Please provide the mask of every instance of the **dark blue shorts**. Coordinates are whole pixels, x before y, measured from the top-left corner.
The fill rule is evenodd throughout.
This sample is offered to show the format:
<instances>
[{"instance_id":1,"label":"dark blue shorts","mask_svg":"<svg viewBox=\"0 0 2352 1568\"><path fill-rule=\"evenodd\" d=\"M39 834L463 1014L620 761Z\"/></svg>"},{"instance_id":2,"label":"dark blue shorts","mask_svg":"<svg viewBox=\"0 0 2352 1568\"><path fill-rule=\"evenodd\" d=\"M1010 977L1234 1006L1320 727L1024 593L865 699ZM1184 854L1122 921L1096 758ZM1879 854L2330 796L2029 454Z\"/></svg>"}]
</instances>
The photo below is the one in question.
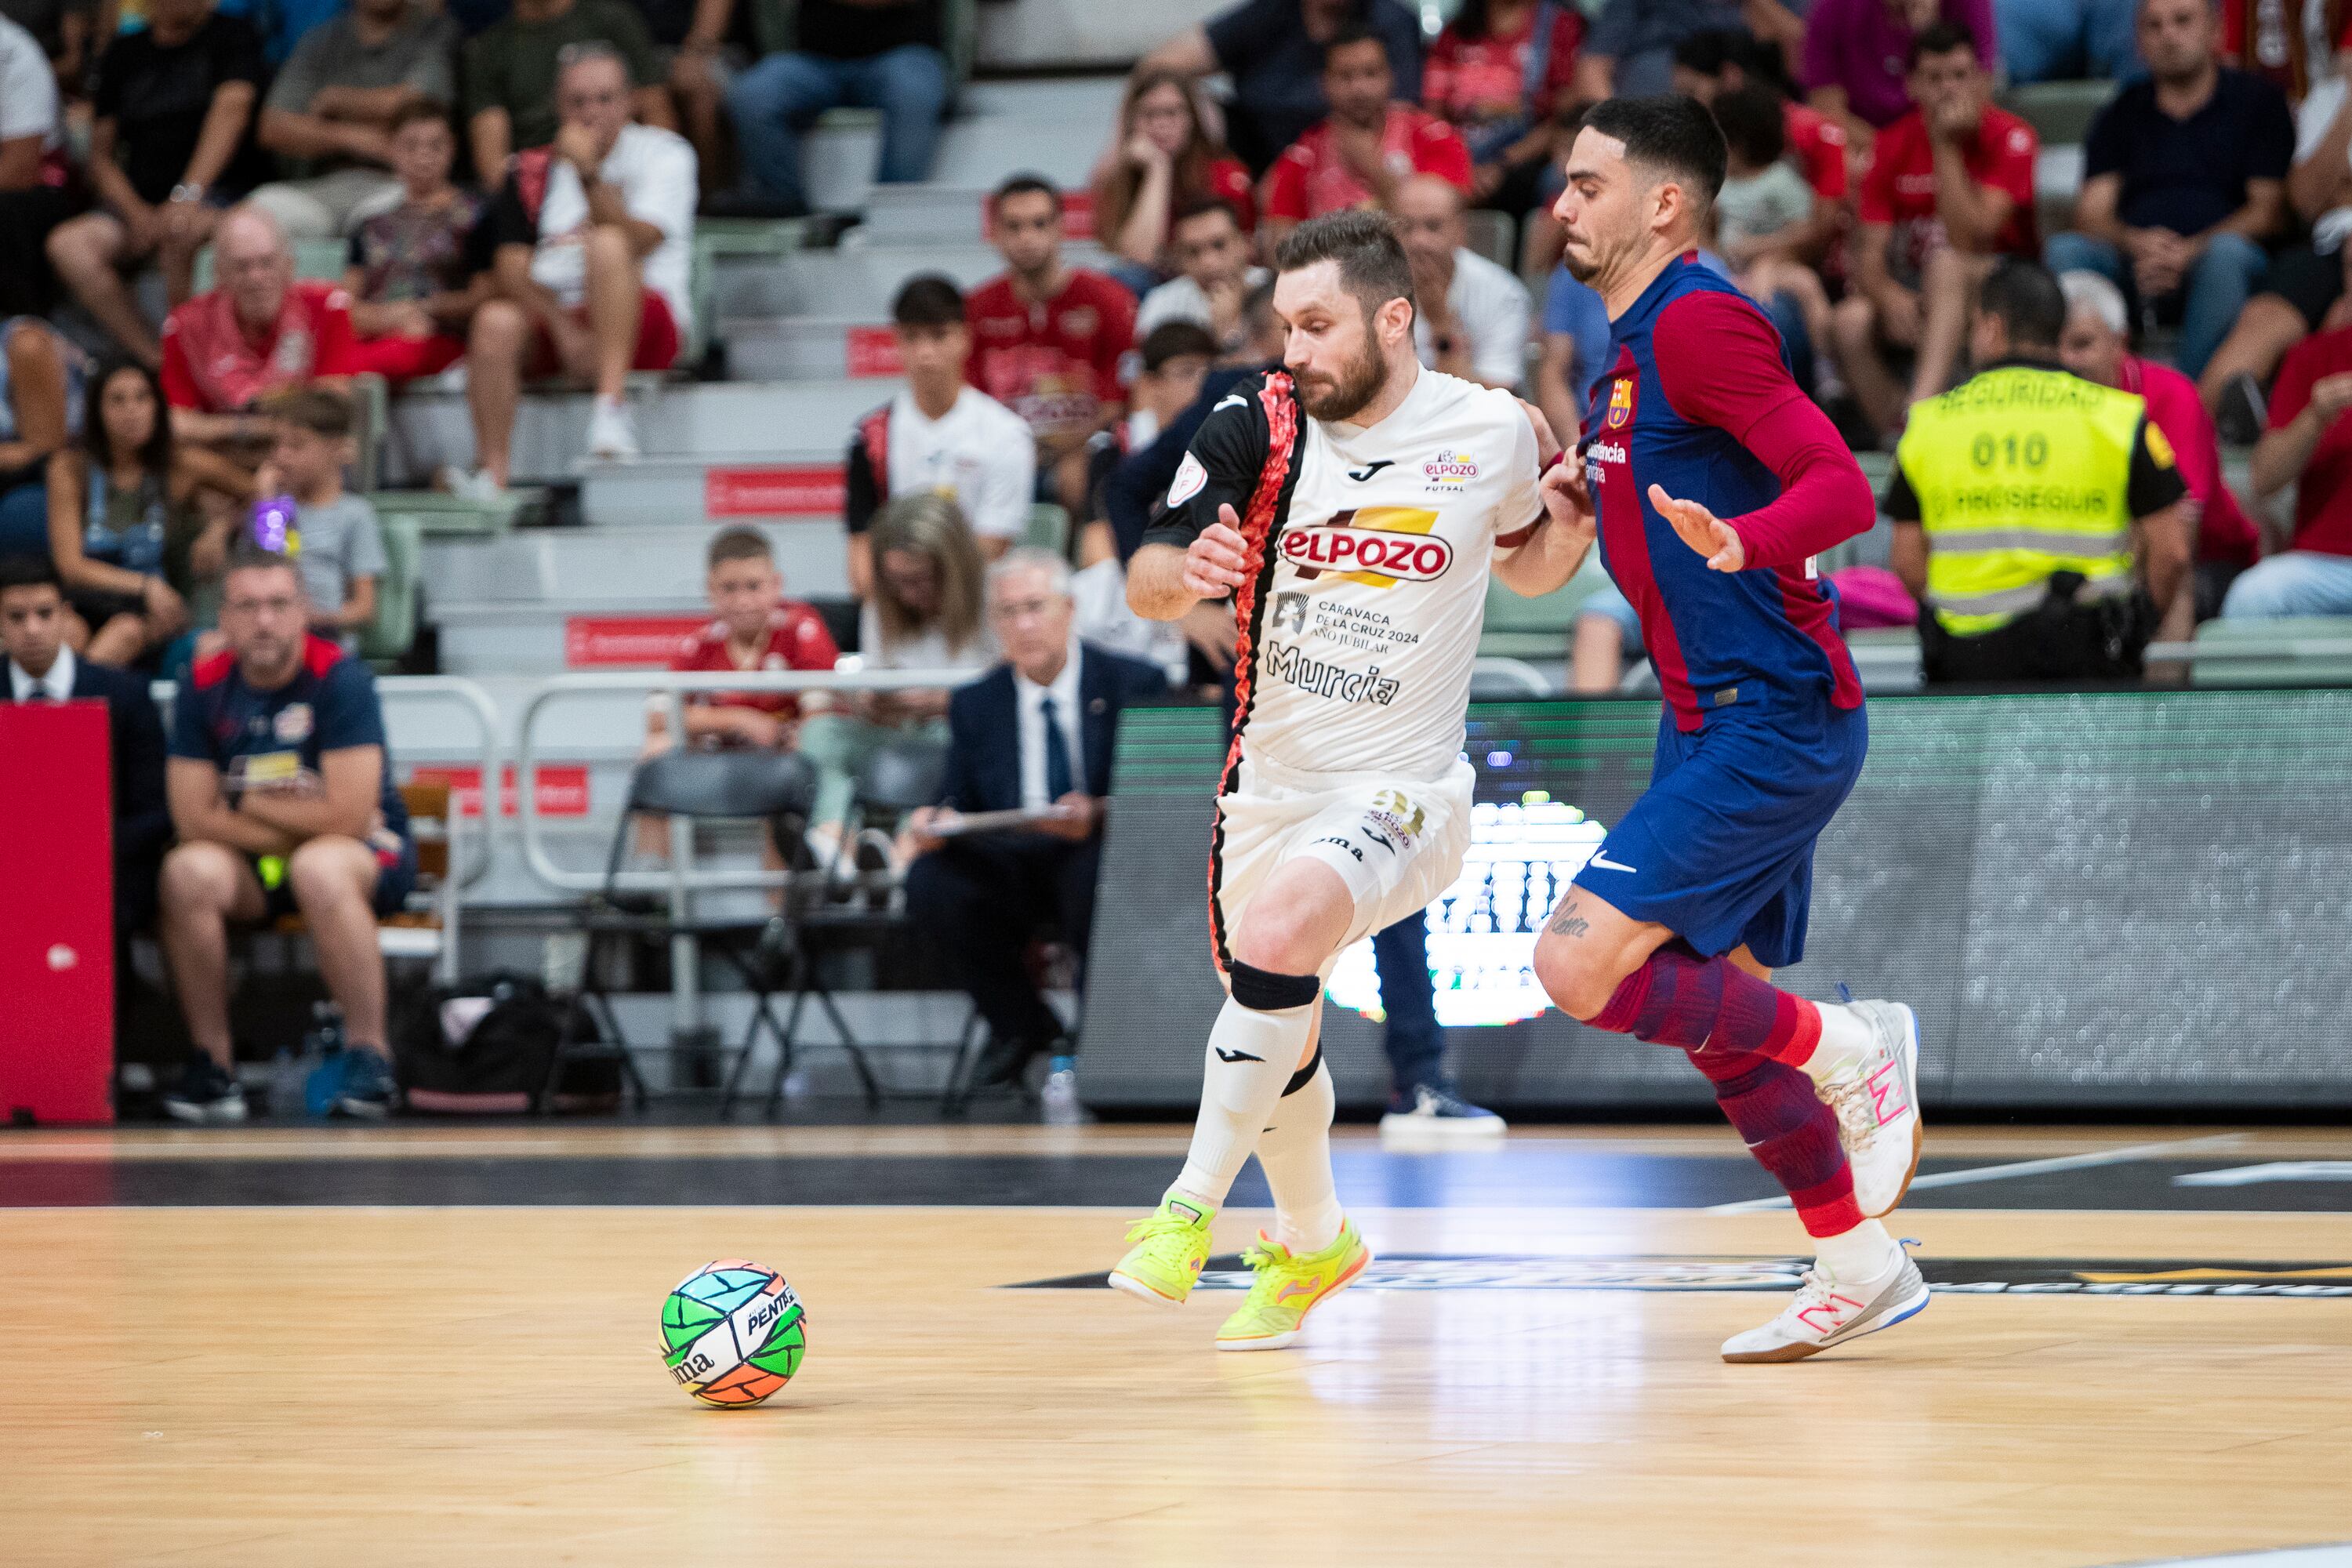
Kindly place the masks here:
<instances>
[{"instance_id":1,"label":"dark blue shorts","mask_svg":"<svg viewBox=\"0 0 2352 1568\"><path fill-rule=\"evenodd\" d=\"M371 843L378 860L379 873L373 899L373 910L379 919L404 911L419 877L416 846L413 838L403 835L396 845ZM265 921L273 922L299 912L289 886L283 879L273 888L262 872L258 858L247 855L247 858L265 891Z\"/></svg>"},{"instance_id":2,"label":"dark blue shorts","mask_svg":"<svg viewBox=\"0 0 2352 1568\"><path fill-rule=\"evenodd\" d=\"M1696 735L1678 731L1670 710L1662 716L1651 784L1573 881L1633 919L1665 925L1703 955L1721 954L1746 944L1761 963L1777 969L1801 960L1809 914L1813 847L1858 779L1868 745L1864 710L1823 708L1796 715L1762 710L1717 715Z\"/></svg>"}]
</instances>

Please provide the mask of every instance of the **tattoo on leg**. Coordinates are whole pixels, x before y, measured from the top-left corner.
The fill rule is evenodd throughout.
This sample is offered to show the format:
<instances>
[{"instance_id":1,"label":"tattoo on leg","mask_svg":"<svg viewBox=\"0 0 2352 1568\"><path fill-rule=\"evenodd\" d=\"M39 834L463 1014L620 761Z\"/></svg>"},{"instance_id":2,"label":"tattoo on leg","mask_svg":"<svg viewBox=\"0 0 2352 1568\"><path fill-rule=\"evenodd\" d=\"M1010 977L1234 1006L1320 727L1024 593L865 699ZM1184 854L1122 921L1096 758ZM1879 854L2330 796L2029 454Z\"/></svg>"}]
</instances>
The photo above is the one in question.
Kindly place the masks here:
<instances>
[{"instance_id":1,"label":"tattoo on leg","mask_svg":"<svg viewBox=\"0 0 2352 1568\"><path fill-rule=\"evenodd\" d=\"M1553 934L1573 938L1582 937L1589 931L1590 922L1577 912L1578 906L1576 897L1572 894L1549 921L1547 930Z\"/></svg>"}]
</instances>

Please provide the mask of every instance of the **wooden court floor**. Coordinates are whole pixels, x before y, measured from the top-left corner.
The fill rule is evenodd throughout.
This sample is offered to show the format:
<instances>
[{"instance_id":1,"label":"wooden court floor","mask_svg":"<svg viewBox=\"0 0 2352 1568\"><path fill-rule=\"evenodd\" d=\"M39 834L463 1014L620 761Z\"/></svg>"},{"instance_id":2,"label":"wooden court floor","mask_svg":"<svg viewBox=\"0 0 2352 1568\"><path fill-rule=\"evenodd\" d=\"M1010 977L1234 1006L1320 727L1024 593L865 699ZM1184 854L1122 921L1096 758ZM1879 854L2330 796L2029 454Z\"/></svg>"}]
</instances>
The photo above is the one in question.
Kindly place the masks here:
<instances>
[{"instance_id":1,"label":"wooden court floor","mask_svg":"<svg viewBox=\"0 0 2352 1568\"><path fill-rule=\"evenodd\" d=\"M630 1205L520 1201L528 1160L685 1149L759 1165L857 1153L873 1163L1105 1152L1166 1163L1177 1130L731 1129L48 1135L0 1139L0 1187L47 1163L282 1159L296 1185L266 1203L0 1206L0 1563L121 1565L897 1563L1362 1563L2114 1564L2352 1542L2352 1296L1941 1292L1919 1319L1847 1351L1787 1367L1724 1366L1717 1341L1778 1310L1777 1291L1530 1287L1549 1272L1612 1280L1800 1249L1787 1212L1728 1204L1563 1207L1526 1191L1504 1204L1357 1208L1374 1248L1438 1279L1350 1291L1288 1353L1217 1355L1209 1338L1237 1296L1205 1290L1182 1312L1155 1312L1097 1287L1007 1289L1098 1272L1118 1256L1128 1205L743 1205L725 1190ZM2094 1271L2100 1261L2304 1268L2278 1278L2352 1285L2352 1222L2315 1186L2288 1212L2251 1185L2231 1208L2002 1207L2017 1186L1989 1181L1898 1215L1927 1259L2019 1276L2020 1259ZM705 1411L673 1389L652 1350L659 1300L679 1276L723 1255L779 1266L809 1304L810 1354L797 1380L757 1411ZM383 1152L481 1171L474 1200L430 1205L307 1202L301 1174ZM1500 1163L1725 1154L1719 1132L1612 1131L1553 1138L1516 1134ZM2060 1130L1957 1136L1952 1151L1985 1165L2133 1152L2135 1133ZM2214 1167L2352 1159L2352 1135L2319 1131L2209 1141ZM1264 1214L1235 1208L1219 1219L1220 1250L1237 1251ZM1360 1135L1343 1141L1349 1162L1382 1158Z\"/></svg>"}]
</instances>

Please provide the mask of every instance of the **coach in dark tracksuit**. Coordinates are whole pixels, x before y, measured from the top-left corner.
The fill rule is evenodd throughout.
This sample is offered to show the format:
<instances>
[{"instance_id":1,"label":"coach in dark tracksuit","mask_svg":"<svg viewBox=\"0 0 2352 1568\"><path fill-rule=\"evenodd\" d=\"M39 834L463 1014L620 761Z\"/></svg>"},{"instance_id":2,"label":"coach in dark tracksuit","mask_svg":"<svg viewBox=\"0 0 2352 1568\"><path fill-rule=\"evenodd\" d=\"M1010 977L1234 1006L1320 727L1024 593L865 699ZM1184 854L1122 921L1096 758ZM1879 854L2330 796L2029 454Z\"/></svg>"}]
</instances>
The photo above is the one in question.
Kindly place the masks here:
<instances>
[{"instance_id":1,"label":"coach in dark tracksuit","mask_svg":"<svg viewBox=\"0 0 2352 1568\"><path fill-rule=\"evenodd\" d=\"M907 898L914 925L934 939L990 1029L992 1042L977 1074L977 1086L1013 1081L1032 1057L1053 1047L1065 1029L1026 971L1024 952L1038 927L1050 920L1082 960L1088 942L1118 713L1129 702L1164 692L1166 680L1156 668L1077 640L1067 565L1042 551L1014 551L990 569L987 613L1006 662L952 694L949 710L950 742L942 805L916 814L908 826L926 851L908 870ZM943 837L937 830L969 814L1050 807L1060 816L1036 828Z\"/></svg>"}]
</instances>

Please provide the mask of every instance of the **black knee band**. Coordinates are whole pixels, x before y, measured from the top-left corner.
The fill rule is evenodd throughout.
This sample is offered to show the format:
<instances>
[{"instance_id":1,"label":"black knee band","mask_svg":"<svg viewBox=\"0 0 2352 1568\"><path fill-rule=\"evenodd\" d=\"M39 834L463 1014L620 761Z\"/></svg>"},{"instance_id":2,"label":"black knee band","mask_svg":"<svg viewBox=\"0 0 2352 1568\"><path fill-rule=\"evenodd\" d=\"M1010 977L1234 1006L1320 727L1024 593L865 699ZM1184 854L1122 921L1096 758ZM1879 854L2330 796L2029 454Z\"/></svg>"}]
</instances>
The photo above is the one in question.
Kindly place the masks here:
<instances>
[{"instance_id":1,"label":"black knee band","mask_svg":"<svg viewBox=\"0 0 2352 1568\"><path fill-rule=\"evenodd\" d=\"M1285 1011L1312 1005L1320 994L1320 980L1316 974L1294 975L1265 971L1235 960L1228 966L1232 999L1247 1008L1258 1011Z\"/></svg>"},{"instance_id":2,"label":"black knee band","mask_svg":"<svg viewBox=\"0 0 2352 1568\"><path fill-rule=\"evenodd\" d=\"M1316 1074L1322 1062L1322 1055L1318 1040L1315 1052L1307 1064L1297 1071L1288 1081L1282 1091L1282 1097L1286 1098L1297 1092L1307 1087Z\"/></svg>"}]
</instances>

